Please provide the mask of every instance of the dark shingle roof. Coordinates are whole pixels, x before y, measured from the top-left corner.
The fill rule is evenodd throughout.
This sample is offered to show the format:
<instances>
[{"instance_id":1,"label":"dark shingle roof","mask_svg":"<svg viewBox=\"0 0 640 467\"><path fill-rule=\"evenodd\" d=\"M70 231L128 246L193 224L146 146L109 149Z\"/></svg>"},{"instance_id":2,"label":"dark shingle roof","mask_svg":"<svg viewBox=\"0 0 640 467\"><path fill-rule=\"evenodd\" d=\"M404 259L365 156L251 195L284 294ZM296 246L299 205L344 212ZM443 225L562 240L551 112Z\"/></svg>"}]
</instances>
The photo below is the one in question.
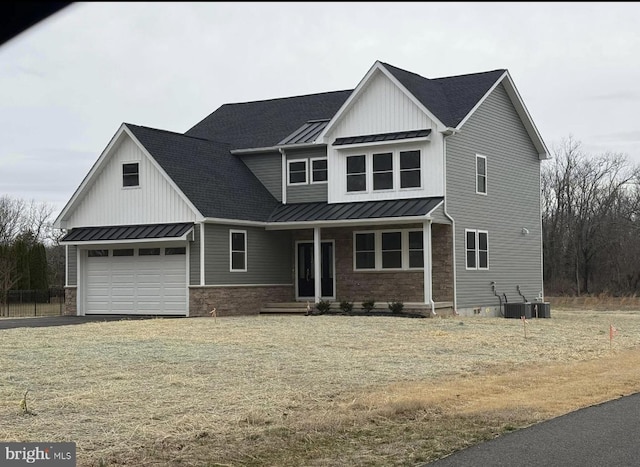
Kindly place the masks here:
<instances>
[{"instance_id":1,"label":"dark shingle roof","mask_svg":"<svg viewBox=\"0 0 640 467\"><path fill-rule=\"evenodd\" d=\"M443 201L443 197L431 197L427 198L342 203L328 204L324 202L303 203L283 205L278 206L271 215L269 219L270 222L290 222L374 219L400 217L418 217L427 215Z\"/></svg>"},{"instance_id":2,"label":"dark shingle roof","mask_svg":"<svg viewBox=\"0 0 640 467\"><path fill-rule=\"evenodd\" d=\"M227 142L233 149L257 148L274 146L310 120L327 120L332 118L348 97L352 90L325 93L244 103L225 104L187 131L185 135L203 138L215 141Z\"/></svg>"},{"instance_id":3,"label":"dark shingle roof","mask_svg":"<svg viewBox=\"0 0 640 467\"><path fill-rule=\"evenodd\" d=\"M244 220L265 221L278 202L259 181L240 159L230 154L231 147L227 144L215 142L171 132L134 125L126 124L129 129L195 206L203 216Z\"/></svg>"},{"instance_id":4,"label":"dark shingle roof","mask_svg":"<svg viewBox=\"0 0 640 467\"><path fill-rule=\"evenodd\" d=\"M118 226L86 227L74 228L59 241L63 242L87 241L85 242L97 241L156 239L179 238L193 228L194 223L174 223L170 224L157 224Z\"/></svg>"},{"instance_id":5,"label":"dark shingle roof","mask_svg":"<svg viewBox=\"0 0 640 467\"><path fill-rule=\"evenodd\" d=\"M389 72L430 111L444 124L449 127L456 127L503 74L507 70L501 69L485 72L449 77L433 79L425 78L417 74L403 70L388 64L382 63Z\"/></svg>"}]
</instances>

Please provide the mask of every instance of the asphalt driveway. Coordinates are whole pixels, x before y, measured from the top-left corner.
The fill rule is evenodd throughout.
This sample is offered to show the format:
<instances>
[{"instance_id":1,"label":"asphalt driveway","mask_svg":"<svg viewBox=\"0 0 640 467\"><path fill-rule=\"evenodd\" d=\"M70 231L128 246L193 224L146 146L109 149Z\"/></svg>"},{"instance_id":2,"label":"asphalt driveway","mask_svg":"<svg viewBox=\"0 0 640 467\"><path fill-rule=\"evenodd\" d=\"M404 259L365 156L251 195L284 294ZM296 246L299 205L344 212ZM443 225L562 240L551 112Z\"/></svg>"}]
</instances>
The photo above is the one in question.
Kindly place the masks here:
<instances>
[{"instance_id":1,"label":"asphalt driveway","mask_svg":"<svg viewBox=\"0 0 640 467\"><path fill-rule=\"evenodd\" d=\"M127 320L152 319L160 316L141 316L119 315L93 315L89 316L63 316L41 317L11 318L0 318L0 330L24 327L40 327L57 326L81 324L91 322ZM181 318L178 316L161 316L163 318Z\"/></svg>"},{"instance_id":2,"label":"asphalt driveway","mask_svg":"<svg viewBox=\"0 0 640 467\"><path fill-rule=\"evenodd\" d=\"M430 467L628 467L640 465L640 442L637 437L640 432L640 393L578 410L528 428L513 432L453 454L443 459L426 464Z\"/></svg>"}]
</instances>

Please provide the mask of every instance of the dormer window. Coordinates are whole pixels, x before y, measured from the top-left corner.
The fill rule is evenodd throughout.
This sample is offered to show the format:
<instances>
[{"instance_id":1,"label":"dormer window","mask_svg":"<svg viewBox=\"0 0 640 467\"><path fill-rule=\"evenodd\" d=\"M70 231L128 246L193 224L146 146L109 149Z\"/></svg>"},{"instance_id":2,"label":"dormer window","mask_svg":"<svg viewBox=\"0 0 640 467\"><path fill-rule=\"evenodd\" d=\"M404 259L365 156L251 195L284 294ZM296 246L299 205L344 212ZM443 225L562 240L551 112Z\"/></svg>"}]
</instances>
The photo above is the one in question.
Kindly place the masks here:
<instances>
[{"instance_id":1,"label":"dormer window","mask_svg":"<svg viewBox=\"0 0 640 467\"><path fill-rule=\"evenodd\" d=\"M123 187L135 187L139 186L139 163L126 163L122 165L123 171Z\"/></svg>"}]
</instances>

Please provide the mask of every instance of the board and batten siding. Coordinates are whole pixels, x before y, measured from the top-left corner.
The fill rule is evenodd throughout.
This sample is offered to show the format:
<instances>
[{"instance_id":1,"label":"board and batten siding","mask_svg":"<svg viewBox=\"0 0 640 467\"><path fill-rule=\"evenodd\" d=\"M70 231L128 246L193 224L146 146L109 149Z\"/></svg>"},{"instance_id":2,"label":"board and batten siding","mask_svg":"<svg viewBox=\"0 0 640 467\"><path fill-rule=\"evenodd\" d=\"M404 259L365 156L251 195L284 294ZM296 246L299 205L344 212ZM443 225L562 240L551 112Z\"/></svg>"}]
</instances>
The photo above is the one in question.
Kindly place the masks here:
<instances>
[{"instance_id":1,"label":"board and batten siding","mask_svg":"<svg viewBox=\"0 0 640 467\"><path fill-rule=\"evenodd\" d=\"M191 208L135 142L129 136L123 135L118 145L112 149L113 153L106 162L100 173L94 175L95 180L68 218L66 228L82 226L95 226L187 222L195 221L196 215ZM139 163L139 187L131 187L123 188L122 167L123 163Z\"/></svg>"},{"instance_id":2,"label":"board and batten siding","mask_svg":"<svg viewBox=\"0 0 640 467\"><path fill-rule=\"evenodd\" d=\"M298 185L287 185L287 204L295 203L316 202L327 202L327 189L328 183L311 183L311 159L323 158L327 158L326 147L312 148L296 150L286 150L286 156L287 164L292 160L306 160L307 168L307 175L308 179L306 184ZM284 173L289 173L286 169Z\"/></svg>"},{"instance_id":3,"label":"board and batten siding","mask_svg":"<svg viewBox=\"0 0 640 467\"><path fill-rule=\"evenodd\" d=\"M326 136L329 174L328 199L329 203L389 199L402 199L443 195L443 156L442 137L435 122L386 76L380 72L371 78L368 84ZM353 155L367 152L393 150L393 148L406 150L421 149L422 187L418 189L357 193L346 193L346 155ZM349 145L336 147L332 145L336 138L415 130L431 129L430 141L413 143L400 140L381 146L360 147L356 149L349 149Z\"/></svg>"},{"instance_id":4,"label":"board and batten siding","mask_svg":"<svg viewBox=\"0 0 640 467\"><path fill-rule=\"evenodd\" d=\"M78 248L74 245L67 245L67 254L66 258L67 264L67 286L77 286L77 254Z\"/></svg>"},{"instance_id":5,"label":"board and batten siding","mask_svg":"<svg viewBox=\"0 0 640 467\"><path fill-rule=\"evenodd\" d=\"M541 239L540 188L541 163L538 154L503 86L499 84L463 126L460 133L447 138L446 145L446 192L447 212L455 219L455 236L458 309L483 306L497 306L501 303L491 290L491 282L495 281L497 294L506 294L509 303L523 301L516 289L518 285L528 301L533 301L543 289ZM488 231L489 270L467 270L465 260L465 228ZM486 156L487 194L476 194L476 155ZM523 228L528 229L528 235L522 233Z\"/></svg>"},{"instance_id":6,"label":"board and batten siding","mask_svg":"<svg viewBox=\"0 0 640 467\"><path fill-rule=\"evenodd\" d=\"M244 155L239 157L258 179L277 200L282 202L282 157L280 153L276 153Z\"/></svg>"},{"instance_id":7,"label":"board and batten siding","mask_svg":"<svg viewBox=\"0 0 640 467\"><path fill-rule=\"evenodd\" d=\"M205 251L205 285L291 285L293 279L291 254L293 250L291 234L289 231L267 231L260 227L205 223L204 243ZM247 272L230 272L230 230L246 231L247 237Z\"/></svg>"}]
</instances>

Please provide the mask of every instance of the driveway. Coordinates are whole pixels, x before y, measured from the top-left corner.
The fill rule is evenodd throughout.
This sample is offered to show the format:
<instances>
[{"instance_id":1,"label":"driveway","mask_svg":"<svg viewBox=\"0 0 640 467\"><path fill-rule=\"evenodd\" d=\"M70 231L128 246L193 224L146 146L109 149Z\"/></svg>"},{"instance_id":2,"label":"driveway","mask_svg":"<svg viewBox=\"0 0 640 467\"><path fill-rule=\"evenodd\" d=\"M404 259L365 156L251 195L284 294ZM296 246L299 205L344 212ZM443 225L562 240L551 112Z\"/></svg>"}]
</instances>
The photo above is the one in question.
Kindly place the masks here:
<instances>
[{"instance_id":1,"label":"driveway","mask_svg":"<svg viewBox=\"0 0 640 467\"><path fill-rule=\"evenodd\" d=\"M453 454L443 459L425 465L430 467L628 467L640 465L640 443L637 438L640 431L640 393L586 408L535 425L531 427L513 432Z\"/></svg>"},{"instance_id":2,"label":"driveway","mask_svg":"<svg viewBox=\"0 0 640 467\"><path fill-rule=\"evenodd\" d=\"M141 316L119 315L93 315L91 316L63 316L41 317L11 318L0 318L0 330L24 327L40 327L57 326L81 324L91 322L117 321L120 320L128 320L151 319L159 316ZM180 318L176 316L162 316L162 318Z\"/></svg>"}]
</instances>

